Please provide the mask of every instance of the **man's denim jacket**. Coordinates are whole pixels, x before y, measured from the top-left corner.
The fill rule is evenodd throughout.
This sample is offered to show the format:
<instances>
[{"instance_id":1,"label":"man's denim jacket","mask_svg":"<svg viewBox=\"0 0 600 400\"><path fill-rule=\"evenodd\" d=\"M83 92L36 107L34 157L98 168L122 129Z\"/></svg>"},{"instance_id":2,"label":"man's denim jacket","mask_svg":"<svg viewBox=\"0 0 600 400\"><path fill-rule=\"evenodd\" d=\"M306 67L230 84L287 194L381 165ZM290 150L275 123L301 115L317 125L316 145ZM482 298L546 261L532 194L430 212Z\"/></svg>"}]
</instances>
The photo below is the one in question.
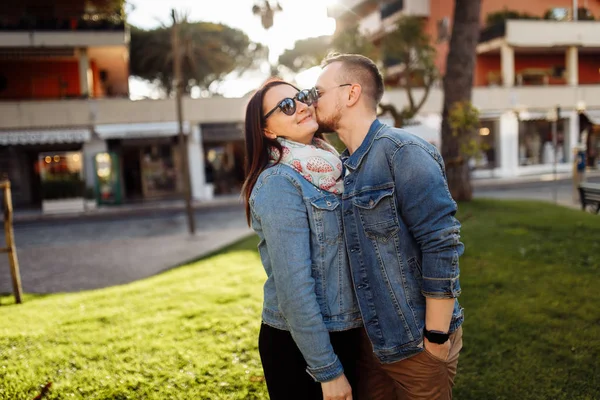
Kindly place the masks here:
<instances>
[{"instance_id":1,"label":"man's denim jacket","mask_svg":"<svg viewBox=\"0 0 600 400\"><path fill-rule=\"evenodd\" d=\"M268 278L264 286L263 323L276 328L289 331L308 364L307 372L317 381L321 382L330 380L342 374L343 368L330 343L329 332L346 330L363 326L352 284L342 230L341 201L340 196L318 189L289 166L279 164L266 169L261 173L250 196L251 225L260 238L258 249Z\"/></svg>"},{"instance_id":2,"label":"man's denim jacket","mask_svg":"<svg viewBox=\"0 0 600 400\"><path fill-rule=\"evenodd\" d=\"M384 363L399 361L421 352L425 319L426 297L441 299L457 298L461 291L459 283L459 258L464 250L460 237L460 223L454 218L457 206L448 189L442 157L434 146L405 131L387 126L375 120L361 146L351 155L346 151L342 156L346 170L344 191L342 203L345 238L356 292L364 324L376 356ZM455 331L463 321L463 311L456 299L449 332Z\"/></svg>"}]
</instances>

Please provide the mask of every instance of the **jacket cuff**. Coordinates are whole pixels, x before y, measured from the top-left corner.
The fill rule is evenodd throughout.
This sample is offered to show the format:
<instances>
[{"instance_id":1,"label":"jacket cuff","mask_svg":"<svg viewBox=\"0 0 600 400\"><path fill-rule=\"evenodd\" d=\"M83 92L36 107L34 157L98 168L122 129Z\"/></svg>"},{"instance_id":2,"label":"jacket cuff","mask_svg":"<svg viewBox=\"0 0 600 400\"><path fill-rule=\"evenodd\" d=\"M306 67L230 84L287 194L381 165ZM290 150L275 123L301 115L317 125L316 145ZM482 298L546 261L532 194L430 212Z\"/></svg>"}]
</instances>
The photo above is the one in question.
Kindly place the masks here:
<instances>
[{"instance_id":1,"label":"jacket cuff","mask_svg":"<svg viewBox=\"0 0 600 400\"><path fill-rule=\"evenodd\" d=\"M338 377L343 374L344 370L339 358L335 355L335 361L328 365L322 367L314 368L307 367L307 373L317 382L324 382L332 380Z\"/></svg>"},{"instance_id":2,"label":"jacket cuff","mask_svg":"<svg viewBox=\"0 0 600 400\"><path fill-rule=\"evenodd\" d=\"M461 290L458 275L456 278L442 279L433 279L423 278L422 288L422 292L423 296L431 298L443 299L456 298L461 294Z\"/></svg>"}]
</instances>

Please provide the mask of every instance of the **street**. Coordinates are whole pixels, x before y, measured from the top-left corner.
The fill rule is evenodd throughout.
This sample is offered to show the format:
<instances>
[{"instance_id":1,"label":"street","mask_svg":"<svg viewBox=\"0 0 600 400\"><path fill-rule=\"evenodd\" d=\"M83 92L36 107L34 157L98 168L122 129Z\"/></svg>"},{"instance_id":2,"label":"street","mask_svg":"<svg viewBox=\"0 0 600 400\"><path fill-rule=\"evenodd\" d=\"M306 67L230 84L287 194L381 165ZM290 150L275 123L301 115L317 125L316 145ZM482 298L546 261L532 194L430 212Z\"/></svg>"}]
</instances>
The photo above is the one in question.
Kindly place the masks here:
<instances>
[{"instance_id":1,"label":"street","mask_svg":"<svg viewBox=\"0 0 600 400\"><path fill-rule=\"evenodd\" d=\"M199 209L195 212L197 232L192 238L187 232L186 218L182 210L171 211L165 210L137 216L107 216L102 219L89 218L26 222L18 223L14 226L23 290L30 293L45 293L68 292L101 288L126 283L145 278L209 253L243 238L251 232L246 224L243 206L229 206ZM0 255L0 293L11 293L12 289L7 255ZM0 234L0 241L4 244L4 236Z\"/></svg>"}]
</instances>

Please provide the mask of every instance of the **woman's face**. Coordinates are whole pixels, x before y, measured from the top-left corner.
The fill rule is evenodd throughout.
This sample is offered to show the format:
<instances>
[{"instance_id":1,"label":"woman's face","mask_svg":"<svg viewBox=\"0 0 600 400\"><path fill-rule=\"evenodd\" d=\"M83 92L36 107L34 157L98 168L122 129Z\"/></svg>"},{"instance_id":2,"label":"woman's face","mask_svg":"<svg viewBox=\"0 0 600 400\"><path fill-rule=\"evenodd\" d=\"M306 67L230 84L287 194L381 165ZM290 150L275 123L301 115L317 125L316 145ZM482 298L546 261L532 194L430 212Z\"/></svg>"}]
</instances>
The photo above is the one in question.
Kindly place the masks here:
<instances>
[{"instance_id":1,"label":"woman's face","mask_svg":"<svg viewBox=\"0 0 600 400\"><path fill-rule=\"evenodd\" d=\"M318 128L318 124L316 120L314 105L308 106L294 98L299 93L296 89L289 85L285 84L280 84L269 89L265 95L263 102L263 115L265 115L275 108L275 111L270 114L266 120L266 129L264 133L267 137L274 139L277 137L282 137L299 143L310 144L314 135ZM295 106L295 112L291 115L286 115L280 108L276 108L279 103L286 98L293 99Z\"/></svg>"}]
</instances>

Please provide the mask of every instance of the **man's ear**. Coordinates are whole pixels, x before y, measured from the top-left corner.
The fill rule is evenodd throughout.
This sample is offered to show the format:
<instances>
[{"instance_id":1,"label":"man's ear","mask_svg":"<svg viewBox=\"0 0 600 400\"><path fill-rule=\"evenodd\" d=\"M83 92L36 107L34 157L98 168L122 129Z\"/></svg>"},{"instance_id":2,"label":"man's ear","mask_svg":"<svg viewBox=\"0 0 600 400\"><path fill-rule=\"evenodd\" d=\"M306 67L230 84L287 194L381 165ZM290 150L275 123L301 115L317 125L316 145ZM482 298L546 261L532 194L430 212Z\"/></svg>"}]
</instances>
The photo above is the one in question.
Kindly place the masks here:
<instances>
[{"instance_id":1,"label":"man's ear","mask_svg":"<svg viewBox=\"0 0 600 400\"><path fill-rule=\"evenodd\" d=\"M362 94L362 88L360 84L352 84L348 93L348 97L346 103L348 107L354 106L358 101L360 98Z\"/></svg>"}]
</instances>

